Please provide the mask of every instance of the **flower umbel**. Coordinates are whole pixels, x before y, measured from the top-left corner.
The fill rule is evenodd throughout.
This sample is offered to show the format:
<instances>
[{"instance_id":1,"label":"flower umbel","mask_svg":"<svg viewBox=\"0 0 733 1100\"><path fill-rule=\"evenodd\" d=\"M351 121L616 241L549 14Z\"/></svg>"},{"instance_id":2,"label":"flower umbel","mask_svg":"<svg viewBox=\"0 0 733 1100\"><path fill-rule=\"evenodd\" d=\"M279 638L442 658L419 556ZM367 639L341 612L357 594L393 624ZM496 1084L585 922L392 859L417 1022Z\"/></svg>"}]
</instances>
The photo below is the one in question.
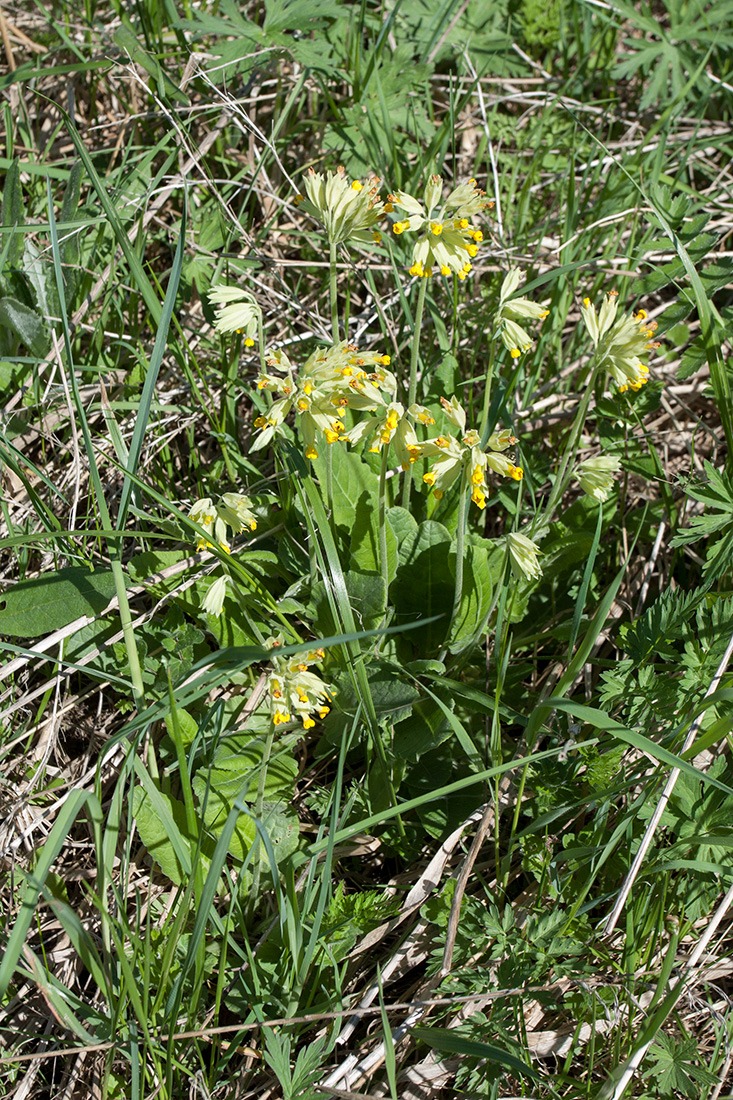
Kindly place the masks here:
<instances>
[{"instance_id":1,"label":"flower umbel","mask_svg":"<svg viewBox=\"0 0 733 1100\"><path fill-rule=\"evenodd\" d=\"M391 229L398 236L406 232L419 234L413 246L410 274L420 277L429 277L436 271L445 276L453 272L463 280L471 269L470 260L476 256L483 237L481 229L470 220L494 203L485 198L473 179L454 188L443 202L442 197L443 188L440 176L432 175L425 186L422 203L411 195L401 191L389 196L389 203L406 213L407 217L394 223Z\"/></svg>"},{"instance_id":2,"label":"flower umbel","mask_svg":"<svg viewBox=\"0 0 733 1100\"><path fill-rule=\"evenodd\" d=\"M513 574L518 579L535 580L543 574L538 559L539 549L535 543L527 537L517 532L510 532L506 537L506 544L509 552L510 562Z\"/></svg>"},{"instance_id":3,"label":"flower umbel","mask_svg":"<svg viewBox=\"0 0 733 1100\"><path fill-rule=\"evenodd\" d=\"M617 457L600 455L596 457L584 460L577 468L574 475L584 492L599 502L603 502L608 498L614 483L614 476L620 469L620 461Z\"/></svg>"},{"instance_id":4,"label":"flower umbel","mask_svg":"<svg viewBox=\"0 0 733 1100\"><path fill-rule=\"evenodd\" d=\"M520 269L514 268L509 270L502 284L496 320L501 339L513 358L518 358L522 352L531 350L533 343L532 338L518 322L522 320L542 320L549 314L549 310L525 297L513 298L521 279Z\"/></svg>"},{"instance_id":5,"label":"flower umbel","mask_svg":"<svg viewBox=\"0 0 733 1100\"><path fill-rule=\"evenodd\" d=\"M329 444L346 439L343 418L347 408L366 410L381 408L384 403L383 393L393 396L397 386L395 375L386 368L390 361L389 356L374 352L360 353L356 347L342 342L329 348L320 348L309 357L300 369L295 368L283 350L278 350L268 358L267 365L274 373L261 373L257 383L258 388L272 391L277 397L267 414L256 419L254 425L262 430L250 449L257 450L267 445L291 411L297 413L307 459L313 460L318 457L317 445L321 435Z\"/></svg>"},{"instance_id":6,"label":"flower umbel","mask_svg":"<svg viewBox=\"0 0 733 1100\"><path fill-rule=\"evenodd\" d=\"M211 288L208 293L209 302L217 307L214 325L216 331L224 334L234 332L244 333L244 343L248 348L254 345L261 316L261 311L253 296L240 288L221 284Z\"/></svg>"},{"instance_id":7,"label":"flower umbel","mask_svg":"<svg viewBox=\"0 0 733 1100\"><path fill-rule=\"evenodd\" d=\"M465 431L466 415L455 397L450 402L441 397L441 403L447 416L460 430L461 438L441 435L417 445L420 456L439 456L429 472L423 476L424 482L433 489L437 500L442 497L445 490L452 485L463 471L467 468L471 487L471 499L481 510L485 507L488 490L487 474L489 469L518 481L523 478L523 469L515 464L502 452L518 441L508 430L496 432L489 438L486 451L481 448L479 434L474 430Z\"/></svg>"},{"instance_id":8,"label":"flower umbel","mask_svg":"<svg viewBox=\"0 0 733 1100\"><path fill-rule=\"evenodd\" d=\"M374 227L384 214L386 208L378 193L380 181L377 177L372 177L363 184L357 180L350 182L343 167L339 166L335 172L327 171L325 176L311 168L306 173L304 184L306 195L297 197L296 203L325 227L330 245L351 242L364 245L375 243Z\"/></svg>"},{"instance_id":9,"label":"flower umbel","mask_svg":"<svg viewBox=\"0 0 733 1100\"><path fill-rule=\"evenodd\" d=\"M659 343L651 339L657 327L656 322L649 322L643 308L634 314L617 318L617 293L612 291L607 294L598 314L589 298L583 300L581 313L596 350L596 363L611 375L620 392L624 392L630 388L636 392L648 381L649 367L638 357L646 352L660 347Z\"/></svg>"},{"instance_id":10,"label":"flower umbel","mask_svg":"<svg viewBox=\"0 0 733 1100\"><path fill-rule=\"evenodd\" d=\"M325 653L321 648L285 657L279 657L276 650L283 645L282 635L269 638L265 645L272 651L271 669L267 675L267 693L269 698L272 721L275 726L290 722L294 716L301 720L304 730L315 726L314 714L323 719L329 712L333 693L319 676L309 670L310 666L322 660Z\"/></svg>"},{"instance_id":11,"label":"flower umbel","mask_svg":"<svg viewBox=\"0 0 733 1100\"><path fill-rule=\"evenodd\" d=\"M197 550L203 550L212 547L215 542L227 553L231 552L228 527L236 534L246 529L256 530L257 522L250 508L250 499L243 494L235 493L224 493L215 506L210 498L203 498L195 502L189 512L189 518L206 531L208 537L197 536Z\"/></svg>"}]
</instances>

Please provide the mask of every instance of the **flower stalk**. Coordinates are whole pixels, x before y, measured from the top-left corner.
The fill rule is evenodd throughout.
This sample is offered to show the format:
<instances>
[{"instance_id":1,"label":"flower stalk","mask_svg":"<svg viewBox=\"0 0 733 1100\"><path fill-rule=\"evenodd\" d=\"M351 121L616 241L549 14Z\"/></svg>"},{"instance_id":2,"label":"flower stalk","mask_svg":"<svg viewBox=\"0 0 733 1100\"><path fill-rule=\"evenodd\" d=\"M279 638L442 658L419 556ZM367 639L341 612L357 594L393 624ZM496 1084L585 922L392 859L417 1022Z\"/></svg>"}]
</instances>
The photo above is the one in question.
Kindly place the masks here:
<instances>
[{"instance_id":1,"label":"flower stalk","mask_svg":"<svg viewBox=\"0 0 733 1100\"><path fill-rule=\"evenodd\" d=\"M380 569L385 588L385 601L389 588L389 570L386 521L386 476L389 450L388 446L382 446L378 496L378 518L379 540Z\"/></svg>"},{"instance_id":2,"label":"flower stalk","mask_svg":"<svg viewBox=\"0 0 733 1100\"><path fill-rule=\"evenodd\" d=\"M421 278L419 283L411 352L409 380L408 385L408 408L415 403L417 391L417 376L420 340L427 286L427 279ZM412 485L412 477L408 470L404 479L402 501L402 507L408 510Z\"/></svg>"},{"instance_id":3,"label":"flower stalk","mask_svg":"<svg viewBox=\"0 0 733 1100\"><path fill-rule=\"evenodd\" d=\"M456 533L456 558L454 598L451 619L450 630L455 625L461 606L463 591L465 540L467 528L469 501L471 494L471 486L469 480L469 468L466 464L463 470L459 500L459 506Z\"/></svg>"}]
</instances>

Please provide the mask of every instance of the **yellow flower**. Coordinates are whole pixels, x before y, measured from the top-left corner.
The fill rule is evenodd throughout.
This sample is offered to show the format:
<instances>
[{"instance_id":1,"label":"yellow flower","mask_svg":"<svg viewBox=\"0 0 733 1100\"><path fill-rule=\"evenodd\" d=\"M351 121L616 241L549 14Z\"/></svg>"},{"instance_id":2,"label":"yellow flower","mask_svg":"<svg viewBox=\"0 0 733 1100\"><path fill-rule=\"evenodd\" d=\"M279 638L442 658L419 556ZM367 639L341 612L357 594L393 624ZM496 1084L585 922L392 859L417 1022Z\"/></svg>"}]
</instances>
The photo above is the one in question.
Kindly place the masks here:
<instances>
[{"instance_id":1,"label":"yellow flower","mask_svg":"<svg viewBox=\"0 0 733 1100\"><path fill-rule=\"evenodd\" d=\"M584 492L599 502L603 502L608 498L614 482L614 476L620 469L620 460L614 456L599 455L585 460L578 466L574 475Z\"/></svg>"},{"instance_id":2,"label":"yellow flower","mask_svg":"<svg viewBox=\"0 0 733 1100\"><path fill-rule=\"evenodd\" d=\"M643 309L634 315L617 317L617 292L608 292L598 314L589 298L583 300L581 313L596 350L596 364L610 373L620 392L624 392L630 388L637 392L648 379L649 368L638 356L659 347L659 343L651 339L657 327L656 322L649 322Z\"/></svg>"},{"instance_id":3,"label":"yellow flower","mask_svg":"<svg viewBox=\"0 0 733 1100\"><path fill-rule=\"evenodd\" d=\"M389 197L389 203L407 213L408 217L393 224L393 232L398 235L410 231L418 235L413 247L409 273L417 277L430 277L436 266L443 276L453 272L463 279L471 268L468 258L474 258L484 234L469 220L494 204L484 199L484 193L477 188L475 179L453 189L443 202L443 188L440 176L430 176L425 188L422 202L406 192L399 191Z\"/></svg>"},{"instance_id":4,"label":"yellow flower","mask_svg":"<svg viewBox=\"0 0 733 1100\"><path fill-rule=\"evenodd\" d=\"M208 589L202 602L201 606L201 610L216 617L221 615L224 600L229 579L226 575L222 575L215 580Z\"/></svg>"},{"instance_id":5,"label":"yellow flower","mask_svg":"<svg viewBox=\"0 0 733 1100\"><path fill-rule=\"evenodd\" d=\"M276 726L290 721L293 714L301 720L304 730L315 727L314 712L322 719L329 713L332 696L331 690L318 675L310 671L310 666L322 660L325 652L321 649L314 650L288 657L280 657L276 652L283 644L282 636L278 635L267 640L266 647L272 651L270 670L267 675L267 693L269 697L272 721Z\"/></svg>"},{"instance_id":6,"label":"yellow flower","mask_svg":"<svg viewBox=\"0 0 733 1100\"><path fill-rule=\"evenodd\" d=\"M261 316L261 312L253 296L240 288L219 284L208 291L209 302L217 307L214 325L217 332L224 333L239 332L245 335L244 345L250 347L254 345Z\"/></svg>"},{"instance_id":7,"label":"yellow flower","mask_svg":"<svg viewBox=\"0 0 733 1100\"><path fill-rule=\"evenodd\" d=\"M474 430L465 431L466 419L465 411L454 396L449 403L444 397L441 401L446 416L460 430L461 438L441 435L417 445L418 455L427 457L438 456L431 469L423 478L424 482L435 490L435 495L438 500L466 469L471 490L471 499L481 510L485 507L488 490L487 471L491 470L504 476L521 481L524 471L501 452L518 441L507 429L493 433L488 442L488 451L481 450L479 434Z\"/></svg>"},{"instance_id":8,"label":"yellow flower","mask_svg":"<svg viewBox=\"0 0 733 1100\"><path fill-rule=\"evenodd\" d=\"M323 175L310 168L305 176L305 187L306 197L298 205L324 226L330 244L351 243L366 245L374 243L373 229L376 223L384 214L384 205L379 196L380 180L376 177L369 178L365 187L358 179L350 183L342 166L334 172L328 171Z\"/></svg>"},{"instance_id":9,"label":"yellow flower","mask_svg":"<svg viewBox=\"0 0 733 1100\"><path fill-rule=\"evenodd\" d=\"M501 287L496 320L501 338L512 358L517 358L524 352L531 350L533 343L532 338L518 322L525 319L542 320L550 313L546 308L523 297L512 297L518 288L522 276L518 268L509 269Z\"/></svg>"},{"instance_id":10,"label":"yellow flower","mask_svg":"<svg viewBox=\"0 0 733 1100\"><path fill-rule=\"evenodd\" d=\"M228 528L237 534L246 529L256 530L257 522L250 508L251 500L244 495L239 493L224 493L215 506L209 498L202 498L194 503L189 512L189 518L199 525L207 533L207 537L197 536L197 549L202 550L212 547L215 542L228 553L231 549Z\"/></svg>"},{"instance_id":11,"label":"yellow flower","mask_svg":"<svg viewBox=\"0 0 733 1100\"><path fill-rule=\"evenodd\" d=\"M394 374L386 369L391 357L377 352L361 352L353 345L342 342L327 348L318 348L298 370L283 350L275 351L267 360L271 373L261 374L257 384L259 389L266 389L278 396L265 417L258 417L254 424L262 430L251 446L253 451L263 448L282 430L281 425L292 410L297 414L306 457L311 461L318 457L317 441L321 435L331 444L345 439L345 430L340 420L347 407L369 411L383 404L382 392L393 394L398 386Z\"/></svg>"},{"instance_id":12,"label":"yellow flower","mask_svg":"<svg viewBox=\"0 0 733 1100\"><path fill-rule=\"evenodd\" d=\"M538 561L539 549L535 543L527 537L517 532L511 532L506 537L506 544L509 552L510 562L513 574L518 579L535 580L542 576L542 571Z\"/></svg>"}]
</instances>

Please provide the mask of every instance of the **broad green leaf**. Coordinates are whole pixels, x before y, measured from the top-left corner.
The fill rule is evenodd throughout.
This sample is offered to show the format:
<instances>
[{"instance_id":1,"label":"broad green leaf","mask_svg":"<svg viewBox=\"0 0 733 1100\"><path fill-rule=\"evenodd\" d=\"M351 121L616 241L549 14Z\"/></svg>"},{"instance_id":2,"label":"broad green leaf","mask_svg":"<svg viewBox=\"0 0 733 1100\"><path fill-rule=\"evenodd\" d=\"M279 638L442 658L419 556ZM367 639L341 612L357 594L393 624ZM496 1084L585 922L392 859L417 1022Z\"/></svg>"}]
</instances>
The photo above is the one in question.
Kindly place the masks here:
<instances>
[{"instance_id":1,"label":"broad green leaf","mask_svg":"<svg viewBox=\"0 0 733 1100\"><path fill-rule=\"evenodd\" d=\"M86 568L74 566L62 569L55 573L19 583L4 592L0 598L0 634L18 637L35 637L44 635L62 627L85 615L97 615L104 612L115 592L113 573L106 571L89 572Z\"/></svg>"},{"instance_id":2,"label":"broad green leaf","mask_svg":"<svg viewBox=\"0 0 733 1100\"><path fill-rule=\"evenodd\" d=\"M207 771L200 771L192 785L203 814L204 821L215 836L219 835L237 800L253 803L256 798L261 772L265 742L262 738L242 736L229 738L217 748L211 768ZM264 794L268 799L292 798L298 769L296 760L288 750L274 752L268 763ZM256 825L251 817L243 814L238 821L230 842L229 851L242 862L254 839Z\"/></svg>"},{"instance_id":3,"label":"broad green leaf","mask_svg":"<svg viewBox=\"0 0 733 1100\"><path fill-rule=\"evenodd\" d=\"M381 573L381 563L377 498L363 494L358 503L354 517L351 535L351 565L359 571ZM386 527L387 569L390 582L394 579L399 562L398 555L398 541L391 525L388 521Z\"/></svg>"},{"instance_id":4,"label":"broad green leaf","mask_svg":"<svg viewBox=\"0 0 733 1100\"><path fill-rule=\"evenodd\" d=\"M140 837L148 852L168 878L178 886L186 882L189 872L182 867L171 838L171 821L178 835L177 840L188 850L190 865L197 849L197 838L190 836L187 829L186 812L183 802L159 791L158 796L167 812L168 820L164 821L163 817L153 805L152 801L141 786L134 788L132 810Z\"/></svg>"},{"instance_id":5,"label":"broad green leaf","mask_svg":"<svg viewBox=\"0 0 733 1100\"><path fill-rule=\"evenodd\" d=\"M462 599L452 629L449 648L451 652L458 653L475 643L479 635L485 628L491 606L493 590L487 551L483 547L469 546L465 547Z\"/></svg>"},{"instance_id":6,"label":"broad green leaf","mask_svg":"<svg viewBox=\"0 0 733 1100\"><path fill-rule=\"evenodd\" d=\"M29 350L31 354L40 358L46 353L50 345L50 339L48 327L43 317L27 306L13 297L2 297L0 301L0 328L6 328Z\"/></svg>"},{"instance_id":7,"label":"broad green leaf","mask_svg":"<svg viewBox=\"0 0 733 1100\"><path fill-rule=\"evenodd\" d=\"M56 308L57 302L53 295L55 286L52 274L52 268L43 259L39 250L31 239L27 238L24 243L22 262L26 276L33 289L39 313L43 317L58 315Z\"/></svg>"},{"instance_id":8,"label":"broad green leaf","mask_svg":"<svg viewBox=\"0 0 733 1100\"><path fill-rule=\"evenodd\" d=\"M148 551L133 556L127 564L127 570L133 582L138 584L144 581L149 577L173 565L189 556L188 551L182 550L173 550L171 551ZM167 582L159 582L160 586L175 588L180 584L180 579L176 577Z\"/></svg>"},{"instance_id":9,"label":"broad green leaf","mask_svg":"<svg viewBox=\"0 0 733 1100\"><path fill-rule=\"evenodd\" d=\"M378 476L362 459L356 451L347 450L346 447L333 445L329 449L332 467L333 511L335 525L344 527L350 532L359 518L362 509L367 508L376 513L378 493ZM327 483L327 461L323 448L313 465L324 494Z\"/></svg>"},{"instance_id":10,"label":"broad green leaf","mask_svg":"<svg viewBox=\"0 0 733 1100\"><path fill-rule=\"evenodd\" d=\"M178 730L182 743L187 747L194 741L199 729L199 724L193 716L188 711L183 708L177 708L176 714L178 726ZM166 727L170 736L173 738L174 733L171 719L169 716L166 720Z\"/></svg>"},{"instance_id":11,"label":"broad green leaf","mask_svg":"<svg viewBox=\"0 0 733 1100\"><path fill-rule=\"evenodd\" d=\"M366 630L376 629L382 621L386 610L386 594L383 578L375 572L361 572L349 571L344 574L344 580L357 629ZM319 634L326 636L335 634L336 630L325 584L319 581L313 587L311 601L316 629Z\"/></svg>"},{"instance_id":12,"label":"broad green leaf","mask_svg":"<svg viewBox=\"0 0 733 1100\"><path fill-rule=\"evenodd\" d=\"M400 564L404 564L406 551L409 546L413 543L417 535L418 526L417 522L409 511L401 507L392 507L387 512L388 523L395 535L399 551Z\"/></svg>"},{"instance_id":13,"label":"broad green leaf","mask_svg":"<svg viewBox=\"0 0 733 1100\"><path fill-rule=\"evenodd\" d=\"M421 755L438 746L451 735L451 728L444 711L437 701L429 698L417 700L410 715L396 724L394 729L393 748L396 755L404 759L415 760Z\"/></svg>"},{"instance_id":14,"label":"broad green leaf","mask_svg":"<svg viewBox=\"0 0 733 1100\"><path fill-rule=\"evenodd\" d=\"M391 585L391 595L397 614L397 623L402 624L439 615L439 619L407 637L410 643L420 646L421 653L430 654L443 643L448 628L454 597L454 563L451 559L451 536L447 529L435 521L429 520L420 524L414 536L400 551L403 563L397 571L395 582Z\"/></svg>"}]
</instances>

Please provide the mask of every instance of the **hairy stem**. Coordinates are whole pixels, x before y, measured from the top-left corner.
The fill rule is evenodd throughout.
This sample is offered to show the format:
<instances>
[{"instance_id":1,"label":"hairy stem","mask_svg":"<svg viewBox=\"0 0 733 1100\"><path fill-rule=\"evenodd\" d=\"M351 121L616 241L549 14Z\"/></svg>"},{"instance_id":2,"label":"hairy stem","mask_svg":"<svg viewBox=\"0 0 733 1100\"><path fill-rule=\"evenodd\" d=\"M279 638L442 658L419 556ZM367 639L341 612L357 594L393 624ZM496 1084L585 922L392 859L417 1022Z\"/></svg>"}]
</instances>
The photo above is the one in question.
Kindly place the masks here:
<instances>
[{"instance_id":1,"label":"hairy stem","mask_svg":"<svg viewBox=\"0 0 733 1100\"><path fill-rule=\"evenodd\" d=\"M597 367L591 373L585 391L578 407L571 431L564 449L561 461L549 499L543 514L533 531L536 537L549 526L554 512L570 479L568 471L577 452L578 444L586 419L597 375Z\"/></svg>"},{"instance_id":2,"label":"hairy stem","mask_svg":"<svg viewBox=\"0 0 733 1100\"><path fill-rule=\"evenodd\" d=\"M489 359L489 363L487 369L482 416L479 432L480 436L480 446L482 450L486 447L490 433L489 418L493 377L495 361L495 342L493 337L490 342Z\"/></svg>"},{"instance_id":3,"label":"hairy stem","mask_svg":"<svg viewBox=\"0 0 733 1100\"><path fill-rule=\"evenodd\" d=\"M417 371L418 367L420 338L422 325L428 278L422 277L420 279L414 325L409 377L407 407L409 408L415 403L417 387ZM402 500L402 507L408 509L411 494L412 478L408 470L404 480Z\"/></svg>"},{"instance_id":4,"label":"hairy stem","mask_svg":"<svg viewBox=\"0 0 733 1100\"><path fill-rule=\"evenodd\" d=\"M469 490L469 466L465 465L462 475L458 517L456 532L456 564L454 597L450 630L454 627L460 608L463 592L465 540L467 525L470 495Z\"/></svg>"},{"instance_id":5,"label":"hairy stem","mask_svg":"<svg viewBox=\"0 0 733 1100\"><path fill-rule=\"evenodd\" d=\"M332 337L334 345L339 343L340 337L339 328L338 305L337 274L337 248L336 244L330 243L329 258L330 278L329 282Z\"/></svg>"},{"instance_id":6,"label":"hairy stem","mask_svg":"<svg viewBox=\"0 0 733 1100\"><path fill-rule=\"evenodd\" d=\"M271 719L269 726L264 748L258 785L254 808L254 816L257 823L262 824L261 820L264 801L264 794L269 764L273 746L275 729L274 723ZM261 840L258 828L253 843L253 878L251 900L252 906L255 905L259 890L261 875Z\"/></svg>"},{"instance_id":7,"label":"hairy stem","mask_svg":"<svg viewBox=\"0 0 733 1100\"><path fill-rule=\"evenodd\" d=\"M381 574L385 584L385 599L389 586L389 569L387 543L386 516L386 476L388 460L389 444L382 446L379 486L378 509L379 549Z\"/></svg>"}]
</instances>

